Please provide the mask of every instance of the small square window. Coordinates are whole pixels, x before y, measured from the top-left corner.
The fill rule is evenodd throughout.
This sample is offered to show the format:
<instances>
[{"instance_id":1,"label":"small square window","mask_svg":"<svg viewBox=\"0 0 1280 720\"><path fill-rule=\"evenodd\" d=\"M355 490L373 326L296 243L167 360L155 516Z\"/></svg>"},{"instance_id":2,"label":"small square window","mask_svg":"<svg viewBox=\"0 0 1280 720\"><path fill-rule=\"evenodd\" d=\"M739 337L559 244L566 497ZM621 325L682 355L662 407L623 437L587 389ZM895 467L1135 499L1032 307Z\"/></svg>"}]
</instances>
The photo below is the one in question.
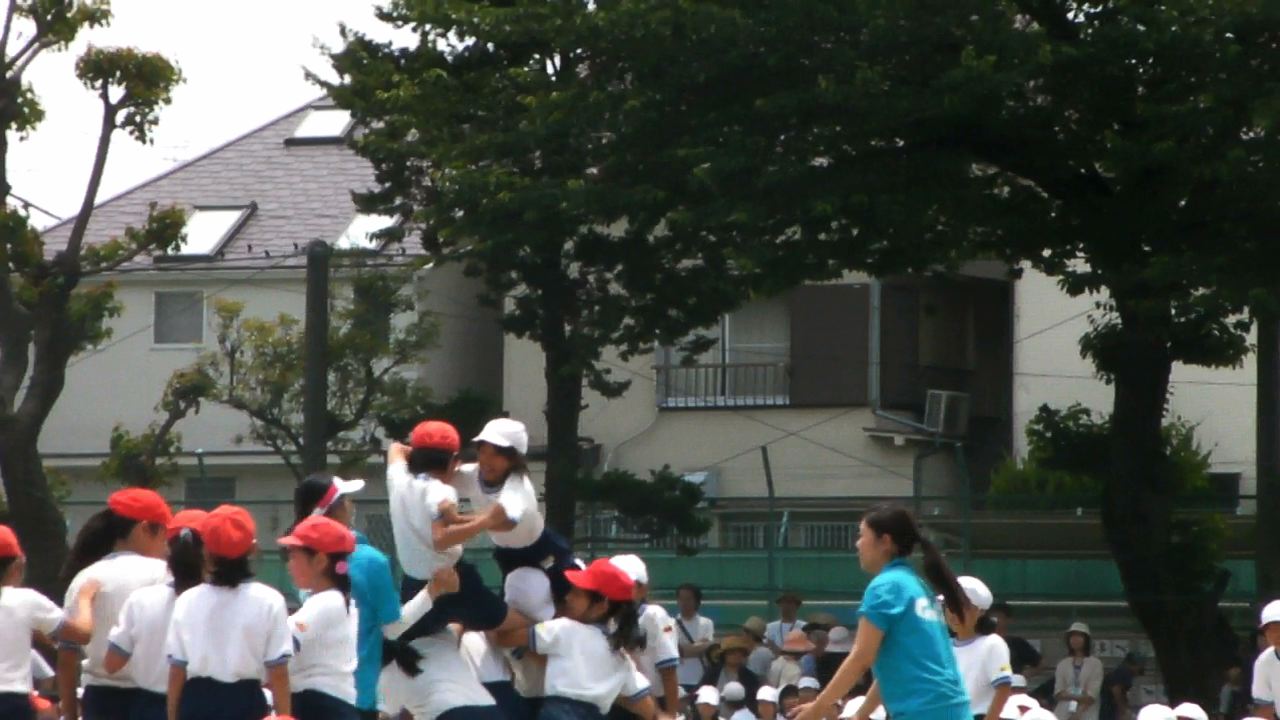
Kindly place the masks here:
<instances>
[{"instance_id":1,"label":"small square window","mask_svg":"<svg viewBox=\"0 0 1280 720\"><path fill-rule=\"evenodd\" d=\"M349 133L353 124L350 112L346 110L332 107L312 108L299 124L292 135L285 141L287 145L304 144L337 143L345 139Z\"/></svg>"},{"instance_id":2,"label":"small square window","mask_svg":"<svg viewBox=\"0 0 1280 720\"><path fill-rule=\"evenodd\" d=\"M207 208L197 208L188 216L184 230L184 241L167 257L185 257L214 256L239 231L256 206L252 204L248 206Z\"/></svg>"},{"instance_id":3,"label":"small square window","mask_svg":"<svg viewBox=\"0 0 1280 720\"><path fill-rule=\"evenodd\" d=\"M205 313L205 300L203 291L159 291L154 293L154 319L153 326L154 344L159 345L198 345L204 343Z\"/></svg>"},{"instance_id":4,"label":"small square window","mask_svg":"<svg viewBox=\"0 0 1280 720\"><path fill-rule=\"evenodd\" d=\"M333 247L338 250L378 250L383 244L384 240L375 234L390 227L396 224L397 218L391 216L371 214L357 214L345 231L340 236Z\"/></svg>"},{"instance_id":5,"label":"small square window","mask_svg":"<svg viewBox=\"0 0 1280 720\"><path fill-rule=\"evenodd\" d=\"M236 483L235 478L227 477L188 477L185 484L184 508L211 510L222 504L233 503L236 499Z\"/></svg>"}]
</instances>

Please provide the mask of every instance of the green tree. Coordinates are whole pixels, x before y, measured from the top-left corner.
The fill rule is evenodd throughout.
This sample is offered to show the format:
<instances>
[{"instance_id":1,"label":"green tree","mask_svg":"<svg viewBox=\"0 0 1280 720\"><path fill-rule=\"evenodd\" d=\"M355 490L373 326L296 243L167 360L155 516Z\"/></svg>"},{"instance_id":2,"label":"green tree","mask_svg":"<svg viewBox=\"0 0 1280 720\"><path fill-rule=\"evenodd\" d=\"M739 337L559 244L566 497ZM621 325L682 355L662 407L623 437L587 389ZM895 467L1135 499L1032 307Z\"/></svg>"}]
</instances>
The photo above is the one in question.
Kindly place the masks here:
<instances>
[{"instance_id":1,"label":"green tree","mask_svg":"<svg viewBox=\"0 0 1280 720\"><path fill-rule=\"evenodd\" d=\"M160 109L170 102L172 88L182 80L178 68L159 55L128 48L89 47L76 62L76 77L101 100L96 146L89 178L65 246L46 248L41 235L11 201L12 186L5 165L10 142L30 132L44 117L35 89L25 78L26 69L44 52L67 47L84 29L106 25L110 19L108 4L67 0L10 0L0 32L0 228L0 469L11 520L30 557L29 579L36 588L57 593L59 572L66 553L65 522L37 446L46 420L63 391L68 363L75 355L111 337L110 319L120 313L111 284L94 279L142 255L173 249L180 239L185 218L181 210L152 208L146 221L107 241L88 243L86 235L112 143L118 129L143 144L149 142Z\"/></svg>"}]
</instances>

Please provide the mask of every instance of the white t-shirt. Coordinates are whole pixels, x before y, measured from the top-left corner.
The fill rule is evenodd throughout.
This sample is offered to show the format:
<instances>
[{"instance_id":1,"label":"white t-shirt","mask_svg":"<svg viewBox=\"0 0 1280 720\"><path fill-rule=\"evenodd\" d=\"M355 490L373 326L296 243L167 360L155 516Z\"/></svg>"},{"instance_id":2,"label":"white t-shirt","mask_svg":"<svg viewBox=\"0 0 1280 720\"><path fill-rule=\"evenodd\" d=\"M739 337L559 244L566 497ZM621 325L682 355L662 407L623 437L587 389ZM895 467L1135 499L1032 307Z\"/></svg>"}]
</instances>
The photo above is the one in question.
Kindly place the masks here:
<instances>
[{"instance_id":1,"label":"white t-shirt","mask_svg":"<svg viewBox=\"0 0 1280 720\"><path fill-rule=\"evenodd\" d=\"M543 698L546 694L545 688L546 658L531 652L523 648L505 650L512 673L514 687L519 695L526 698Z\"/></svg>"},{"instance_id":2,"label":"white t-shirt","mask_svg":"<svg viewBox=\"0 0 1280 720\"><path fill-rule=\"evenodd\" d=\"M647 603L641 606L639 616L639 624L646 641L644 649L632 652L632 658L638 669L650 684L652 695L657 698L664 698L665 692L659 671L666 668L678 668L680 660L675 627L673 621L665 609L655 604Z\"/></svg>"},{"instance_id":3,"label":"white t-shirt","mask_svg":"<svg viewBox=\"0 0 1280 720\"><path fill-rule=\"evenodd\" d=\"M65 597L64 608L67 613L74 612L77 597L83 584L93 578L102 584L93 602L93 631L88 645L80 649L85 657L82 663L82 684L115 687L137 687L130 666L113 675L107 672L103 665L110 631L114 626L125 603L136 589L165 583L169 575L166 561L129 552L120 552L110 554L80 571L70 583ZM62 648L78 648L75 644L61 643Z\"/></svg>"},{"instance_id":4,"label":"white t-shirt","mask_svg":"<svg viewBox=\"0 0 1280 720\"><path fill-rule=\"evenodd\" d=\"M756 716L747 708L745 707L738 710L730 716L729 720L757 720Z\"/></svg>"},{"instance_id":5,"label":"white t-shirt","mask_svg":"<svg viewBox=\"0 0 1280 720\"><path fill-rule=\"evenodd\" d=\"M482 684L512 681L512 673L501 650L490 643L485 633L472 631L463 633L460 644L460 651L464 659Z\"/></svg>"},{"instance_id":6,"label":"white t-shirt","mask_svg":"<svg viewBox=\"0 0 1280 720\"><path fill-rule=\"evenodd\" d=\"M32 691L32 633L37 631L48 636L52 636L64 621L64 613L55 603L33 589L18 587L0 587L0 693L16 693L27 694Z\"/></svg>"},{"instance_id":7,"label":"white t-shirt","mask_svg":"<svg viewBox=\"0 0 1280 720\"><path fill-rule=\"evenodd\" d=\"M714 640L714 622L710 619L700 615L696 615L692 620L677 617L673 622L677 643L688 643L690 636L694 644ZM680 685L699 685L706 669L702 658L695 657L680 659L677 678Z\"/></svg>"},{"instance_id":8,"label":"white t-shirt","mask_svg":"<svg viewBox=\"0 0 1280 720\"><path fill-rule=\"evenodd\" d=\"M453 482L459 494L470 501L473 512L477 514L489 510L494 504L501 505L509 520L516 524L511 531L489 531L489 535L495 545L500 547L517 548L527 547L535 543L543 533L545 523L538 505L537 494L529 477L523 474L509 476L501 486L491 487L480 481L477 464L468 464L460 467L454 476Z\"/></svg>"},{"instance_id":9,"label":"white t-shirt","mask_svg":"<svg viewBox=\"0 0 1280 720\"><path fill-rule=\"evenodd\" d=\"M33 680L37 682L54 678L56 675L54 670L36 650L32 648L31 653L31 672Z\"/></svg>"},{"instance_id":10,"label":"white t-shirt","mask_svg":"<svg viewBox=\"0 0 1280 720\"><path fill-rule=\"evenodd\" d=\"M432 523L441 517L440 506L445 503L458 504L458 493L453 487L436 478L427 475L411 476L406 462L396 462L387 467L387 483L394 544L399 562L406 574L420 580L429 580L438 568L454 566L462 554L462 545L456 545L442 552L436 552L432 532Z\"/></svg>"},{"instance_id":11,"label":"white t-shirt","mask_svg":"<svg viewBox=\"0 0 1280 720\"><path fill-rule=\"evenodd\" d=\"M767 623L766 627L765 638L779 647L783 646L786 636L791 632L797 630L803 630L807 624L802 620L798 619L792 622L785 622L778 620Z\"/></svg>"},{"instance_id":12,"label":"white t-shirt","mask_svg":"<svg viewBox=\"0 0 1280 720\"><path fill-rule=\"evenodd\" d=\"M290 687L292 692L311 690L323 693L352 704L356 702L355 673L358 658L357 651L358 613L353 601L349 607L341 591L330 589L312 595L288 620L293 639L294 654L289 663Z\"/></svg>"},{"instance_id":13,"label":"white t-shirt","mask_svg":"<svg viewBox=\"0 0 1280 720\"><path fill-rule=\"evenodd\" d=\"M185 667L189 678L203 677L226 683L264 679L264 668L287 663L293 652L293 642L284 598L274 589L261 583L250 581L231 589L206 583L184 592L176 601L166 643L166 650L170 664Z\"/></svg>"},{"instance_id":14,"label":"white t-shirt","mask_svg":"<svg viewBox=\"0 0 1280 720\"><path fill-rule=\"evenodd\" d=\"M607 713L619 697L634 701L649 695L649 683L637 670L630 656L613 650L603 628L566 618L558 618L534 625L530 630L530 650L547 656L545 684L546 696L568 698L596 705L602 713Z\"/></svg>"},{"instance_id":15,"label":"white t-shirt","mask_svg":"<svg viewBox=\"0 0 1280 720\"><path fill-rule=\"evenodd\" d=\"M177 596L172 584L163 584L141 588L133 592L126 601L114 626L109 633L108 642L110 648L129 658L127 666L139 688L162 694L167 694L169 666L165 650L166 638Z\"/></svg>"},{"instance_id":16,"label":"white t-shirt","mask_svg":"<svg viewBox=\"0 0 1280 720\"><path fill-rule=\"evenodd\" d=\"M968 641L953 641L957 665L969 696L971 714L988 714L998 686L1012 684L1012 673L1009 650L1005 641L998 634L977 635Z\"/></svg>"},{"instance_id":17,"label":"white t-shirt","mask_svg":"<svg viewBox=\"0 0 1280 720\"><path fill-rule=\"evenodd\" d=\"M1252 696L1254 704L1259 705L1274 706L1280 698L1280 652L1274 648L1268 647L1261 652L1255 661L1252 685Z\"/></svg>"},{"instance_id":18,"label":"white t-shirt","mask_svg":"<svg viewBox=\"0 0 1280 720\"><path fill-rule=\"evenodd\" d=\"M774 661L770 667L767 678L767 684L773 687L781 689L787 685L797 685L804 675L802 667L799 661L789 655L780 655Z\"/></svg>"},{"instance_id":19,"label":"white t-shirt","mask_svg":"<svg viewBox=\"0 0 1280 720\"><path fill-rule=\"evenodd\" d=\"M382 669L379 685L385 704L385 709L394 717L401 708L408 710L416 720L434 720L447 711L461 707L494 706L494 700L480 683L462 655L458 646L459 639L451 628L430 636L416 639L409 644L423 654L419 665L421 673L415 677L406 676L394 662Z\"/></svg>"}]
</instances>

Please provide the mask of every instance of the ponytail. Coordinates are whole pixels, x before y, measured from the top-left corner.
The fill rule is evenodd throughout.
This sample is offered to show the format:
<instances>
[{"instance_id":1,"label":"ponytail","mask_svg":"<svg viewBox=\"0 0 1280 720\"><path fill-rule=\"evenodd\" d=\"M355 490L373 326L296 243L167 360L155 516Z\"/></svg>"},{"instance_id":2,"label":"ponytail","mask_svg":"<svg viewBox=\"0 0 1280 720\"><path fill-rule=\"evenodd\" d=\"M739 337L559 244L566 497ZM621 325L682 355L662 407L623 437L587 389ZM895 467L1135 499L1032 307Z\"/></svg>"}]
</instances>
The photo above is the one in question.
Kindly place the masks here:
<instances>
[{"instance_id":1,"label":"ponytail","mask_svg":"<svg viewBox=\"0 0 1280 720\"><path fill-rule=\"evenodd\" d=\"M169 541L169 550L168 567L173 577L175 594L179 595L203 582L204 578L204 556L203 543L199 535L188 528L184 528Z\"/></svg>"},{"instance_id":2,"label":"ponytail","mask_svg":"<svg viewBox=\"0 0 1280 720\"><path fill-rule=\"evenodd\" d=\"M925 536L913 515L903 507L882 505L871 509L863 518L863 522L879 536L888 535L893 541L899 558L909 557L918 544L923 556L922 570L925 577L937 592L943 596L945 607L958 617L964 617L965 597L955 574L951 569L934 543Z\"/></svg>"},{"instance_id":3,"label":"ponytail","mask_svg":"<svg viewBox=\"0 0 1280 720\"><path fill-rule=\"evenodd\" d=\"M62 574L63 582L69 584L80 571L114 552L118 542L128 537L139 521L123 517L107 508L90 517L78 532L70 550Z\"/></svg>"},{"instance_id":4,"label":"ponytail","mask_svg":"<svg viewBox=\"0 0 1280 720\"><path fill-rule=\"evenodd\" d=\"M604 617L606 624L611 622L615 629L608 635L611 648L614 652L643 650L647 644L645 636L639 624L639 615L637 606L634 601L621 601L607 600L608 608ZM601 600L605 600L604 596L596 596Z\"/></svg>"}]
</instances>

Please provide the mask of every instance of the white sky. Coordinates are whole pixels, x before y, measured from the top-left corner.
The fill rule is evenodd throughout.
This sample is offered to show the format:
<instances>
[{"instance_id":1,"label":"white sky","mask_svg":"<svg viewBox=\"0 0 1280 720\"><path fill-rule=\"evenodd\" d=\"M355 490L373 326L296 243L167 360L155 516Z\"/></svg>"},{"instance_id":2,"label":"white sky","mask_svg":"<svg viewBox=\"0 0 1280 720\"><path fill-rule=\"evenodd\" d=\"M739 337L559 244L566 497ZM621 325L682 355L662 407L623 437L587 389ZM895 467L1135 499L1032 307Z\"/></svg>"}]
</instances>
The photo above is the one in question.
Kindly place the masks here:
<instances>
[{"instance_id":1,"label":"white sky","mask_svg":"<svg viewBox=\"0 0 1280 720\"><path fill-rule=\"evenodd\" d=\"M12 144L8 161L13 193L64 217L74 214L79 206L95 146L100 104L74 77L74 60L87 45L128 46L159 52L178 64L187 80L175 90L173 103L162 111L152 146L141 146L123 133L115 134L99 201L106 199L324 94L304 77L303 67L331 77L328 62L316 44L337 45L340 21L379 37L389 37L392 31L373 17L374 0L113 0L114 19L109 27L84 32L70 50L42 55L26 73L46 109L46 119L27 140ZM33 210L32 218L39 226L51 223L49 219Z\"/></svg>"}]
</instances>

